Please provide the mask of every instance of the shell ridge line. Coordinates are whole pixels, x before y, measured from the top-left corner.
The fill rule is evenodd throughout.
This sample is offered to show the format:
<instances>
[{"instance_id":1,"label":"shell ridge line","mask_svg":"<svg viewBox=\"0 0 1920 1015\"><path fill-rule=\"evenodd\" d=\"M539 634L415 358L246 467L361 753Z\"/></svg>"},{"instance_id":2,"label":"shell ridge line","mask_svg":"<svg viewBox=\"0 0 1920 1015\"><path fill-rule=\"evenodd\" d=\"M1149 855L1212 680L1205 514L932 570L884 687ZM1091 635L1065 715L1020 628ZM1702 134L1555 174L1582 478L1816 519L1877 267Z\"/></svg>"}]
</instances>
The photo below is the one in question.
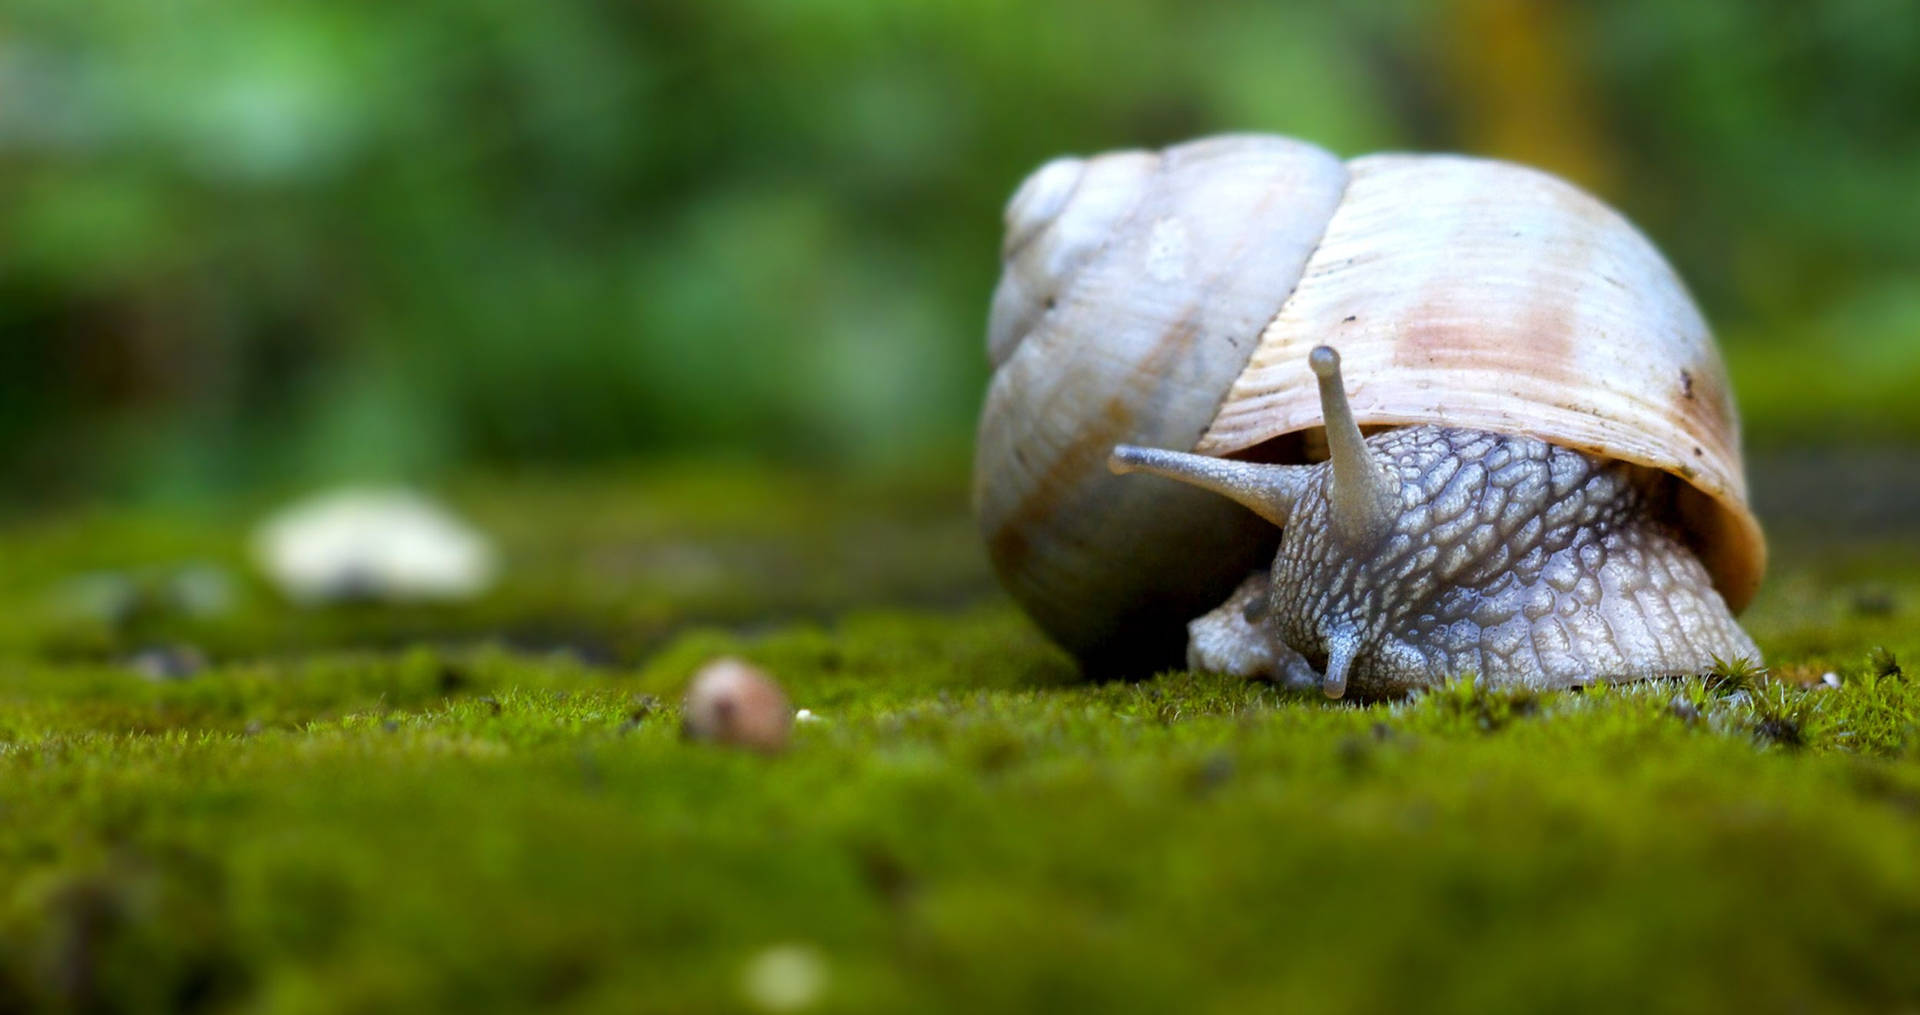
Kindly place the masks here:
<instances>
[{"instance_id":1,"label":"shell ridge line","mask_svg":"<svg viewBox=\"0 0 1920 1015\"><path fill-rule=\"evenodd\" d=\"M1301 270L1275 308L1253 332L1235 379L1223 388L1214 399L1208 422L1186 450L1196 449L1218 418L1240 377L1246 373L1259 349L1265 331L1282 313L1306 280L1307 272L1326 237L1328 229L1354 179L1348 162L1341 162L1342 178L1330 210L1300 262ZM1247 209L1247 219L1257 218L1254 212L1262 210L1290 192L1276 179L1263 188L1265 195L1262 200ZM1208 293L1216 292L1230 275L1229 270L1215 273L1207 288ZM1241 252L1252 241L1250 237L1242 240ZM1191 330L1193 322L1189 319L1182 322Z\"/></svg>"},{"instance_id":2,"label":"shell ridge line","mask_svg":"<svg viewBox=\"0 0 1920 1015\"><path fill-rule=\"evenodd\" d=\"M1248 425L1243 421L1271 411L1283 399L1285 383L1260 378L1284 367L1281 361L1260 358L1268 335L1289 312L1299 309L1295 304L1309 280L1349 271L1358 263L1369 263L1379 260L1378 252L1363 251L1343 258L1319 259L1337 219L1357 217L1364 224L1385 214L1381 208L1357 208L1348 204L1349 193L1361 176L1371 173L1378 154L1347 159L1342 165L1346 171L1331 215L1327 218L1306 257L1300 277L1281 304L1260 329L1246 363L1217 401L1214 414L1194 449L1209 454L1227 455L1261 442L1257 441L1224 448L1236 442L1224 437L1221 430ZM1303 425L1310 426L1319 422L1317 407ZM1415 208L1414 214L1424 217L1429 213L1425 208ZM1300 429L1290 426L1284 433Z\"/></svg>"},{"instance_id":3,"label":"shell ridge line","mask_svg":"<svg viewBox=\"0 0 1920 1015\"><path fill-rule=\"evenodd\" d=\"M1352 173L1348 171L1343 174L1339 191L1312 244L1301 261L1301 270L1278 305L1250 335L1240 367L1235 376L1235 380L1245 374L1260 346L1260 338L1273 320L1277 319L1305 281L1305 271L1326 237L1328 229L1352 181ZM1263 187L1264 197L1246 210L1250 219L1261 217L1256 214L1289 195L1289 190L1279 185L1282 181L1276 180ZM1231 382L1221 390L1215 399L1210 418L1216 418L1234 388ZM1232 273L1225 270L1216 274L1206 287L1207 295L1213 294L1226 284ZM1243 236L1240 247L1236 253L1243 255L1252 238ZM1194 447L1212 425L1210 421L1195 438ZM1191 321L1182 321L1191 329ZM1235 266L1240 262L1236 257Z\"/></svg>"},{"instance_id":4,"label":"shell ridge line","mask_svg":"<svg viewBox=\"0 0 1920 1015\"><path fill-rule=\"evenodd\" d=\"M1127 434L1128 400L1171 373L1178 360L1179 337L1194 334L1200 302L1195 302L1174 326L1162 334L1138 369L1126 371L1124 386L1102 402L1095 416L1101 423L1091 431L1062 443L1033 474L1038 476L1057 475L1074 465L1086 470L1104 459L1107 452ZM1125 223L1102 238L1099 254L1086 259L1090 265L1109 255L1120 238L1134 234L1140 224L1158 215L1176 189L1157 185L1183 168L1176 149L1149 153L1154 160L1153 169L1140 189L1141 197L1118 222ZM1024 541L1013 536L1018 527L1046 524L1070 499L1054 482L1038 482L1005 511L989 540L990 544L1024 557ZM1291 192L1287 187L1269 186L1269 202ZM1047 392L1043 405L1065 396L1064 390L1056 386ZM1343 196L1351 177L1343 172L1339 192ZM1325 232L1325 221L1315 238L1315 248ZM1257 341L1248 344L1248 358L1257 346ZM1062 301L1072 299L1069 289L1061 294ZM1084 282L1084 276L1076 277L1076 287ZM1297 277L1288 295L1299 286Z\"/></svg>"},{"instance_id":5,"label":"shell ridge line","mask_svg":"<svg viewBox=\"0 0 1920 1015\"><path fill-rule=\"evenodd\" d=\"M1110 254L1117 237L1127 235L1129 229L1140 221L1147 206L1154 203L1155 184L1169 172L1168 160L1164 152L1155 151L1140 153L1152 159L1153 169L1138 188L1139 196L1130 206L1125 216L1116 220L1116 227L1102 235L1097 245L1081 259L1080 267L1084 268L1096 265ZM1082 272L1076 271L1071 280L1071 284L1060 291L1056 297L1063 303L1071 299L1072 290L1079 287L1086 279ZM1077 176L1069 195L1077 194L1091 174L1083 172ZM1062 214L1069 206L1069 199L1061 202ZM1100 156L1086 158L1089 164ZM1047 230L1035 230L1036 234Z\"/></svg>"},{"instance_id":6,"label":"shell ridge line","mask_svg":"<svg viewBox=\"0 0 1920 1015\"><path fill-rule=\"evenodd\" d=\"M1333 203L1332 212L1328 215L1301 263L1301 271L1294 283L1280 303L1255 333L1247 351L1246 359L1237 375L1220 393L1215 402L1211 420L1202 431L1192 450L1196 450L1203 445L1221 421L1221 415L1236 388L1252 369L1256 369L1255 360L1260 350L1266 331L1283 316L1308 279L1319 253L1355 179L1352 160L1340 163L1344 171L1338 194Z\"/></svg>"},{"instance_id":7,"label":"shell ridge line","mask_svg":"<svg viewBox=\"0 0 1920 1015\"><path fill-rule=\"evenodd\" d=\"M1167 151L1145 152L1153 161L1153 169L1139 190L1140 197L1115 227L1102 236L1096 251L1084 259L1086 265L1093 265L1109 257L1119 237L1128 236L1151 215L1158 215L1162 201L1155 201L1167 188L1161 185L1177 169ZM1128 398L1141 393L1136 389L1150 379L1137 372L1122 369L1121 374L1132 373L1136 375L1127 381L1127 388L1101 405L1101 418L1111 421L1123 419ZM1060 465L1081 456L1074 446L1083 442L1066 442L1054 460L1054 467L1048 472L1057 472ZM1169 334L1184 334L1193 332L1193 310L1192 307ZM1119 352L1096 347L1095 353L1123 364ZM1055 387L1041 405L1046 406L1064 395L1062 389ZM1086 177L1083 173L1075 182L1075 191ZM1074 287L1081 283L1082 277L1076 272ZM1064 302L1069 297L1063 292L1060 297ZM1107 443L1118 443L1117 437Z\"/></svg>"},{"instance_id":8,"label":"shell ridge line","mask_svg":"<svg viewBox=\"0 0 1920 1015\"><path fill-rule=\"evenodd\" d=\"M1120 222L1130 227L1141 219L1143 208L1152 203L1152 195L1156 192L1151 184L1168 172L1168 160L1164 151L1142 152L1153 160L1153 169L1147 178L1147 184L1139 187L1139 195ZM1108 255L1117 236L1126 234L1124 229L1114 229L1102 236L1095 250L1082 259L1082 267L1096 265ZM1085 284L1086 276L1077 270L1068 285L1055 296L1062 303L1072 302L1074 290ZM1067 393L1061 385L1051 386L1040 404L1045 408ZM1077 193L1090 174L1084 172L1077 174L1071 193ZM1070 457L1069 451L1064 450L1052 459L1055 466ZM1035 476L1049 475L1054 469L1045 468L1032 471ZM1026 514L1024 502L1014 514ZM1085 163L1090 163L1100 156L1084 158ZM1062 201L1060 206L1063 212L1070 202ZM1044 326L1044 322L1035 322L1035 330ZM1026 343L1024 335L1017 347ZM1044 493L1036 486L1034 494ZM1034 230L1036 234L1047 230Z\"/></svg>"}]
</instances>

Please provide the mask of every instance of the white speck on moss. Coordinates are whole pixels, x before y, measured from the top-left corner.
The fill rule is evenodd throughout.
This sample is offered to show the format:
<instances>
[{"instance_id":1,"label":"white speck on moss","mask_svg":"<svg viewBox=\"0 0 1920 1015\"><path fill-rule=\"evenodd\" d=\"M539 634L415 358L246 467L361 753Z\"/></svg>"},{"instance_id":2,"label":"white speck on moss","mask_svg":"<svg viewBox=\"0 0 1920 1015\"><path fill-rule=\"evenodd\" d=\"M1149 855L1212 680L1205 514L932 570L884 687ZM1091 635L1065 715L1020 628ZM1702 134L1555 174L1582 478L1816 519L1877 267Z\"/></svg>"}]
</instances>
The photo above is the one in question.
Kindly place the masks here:
<instances>
[{"instance_id":1,"label":"white speck on moss","mask_svg":"<svg viewBox=\"0 0 1920 1015\"><path fill-rule=\"evenodd\" d=\"M810 1007L818 1001L827 984L828 972L825 961L817 949L805 944L790 943L767 947L748 960L742 975L741 990L748 1003L759 1010L769 1012L796 1012Z\"/></svg>"},{"instance_id":2,"label":"white speck on moss","mask_svg":"<svg viewBox=\"0 0 1920 1015\"><path fill-rule=\"evenodd\" d=\"M454 600L477 596L490 585L494 575L494 551L485 537L424 496L405 490L344 489L299 502L267 520L255 533L254 550L261 568L288 598L307 605L348 600L395 601Z\"/></svg>"}]
</instances>

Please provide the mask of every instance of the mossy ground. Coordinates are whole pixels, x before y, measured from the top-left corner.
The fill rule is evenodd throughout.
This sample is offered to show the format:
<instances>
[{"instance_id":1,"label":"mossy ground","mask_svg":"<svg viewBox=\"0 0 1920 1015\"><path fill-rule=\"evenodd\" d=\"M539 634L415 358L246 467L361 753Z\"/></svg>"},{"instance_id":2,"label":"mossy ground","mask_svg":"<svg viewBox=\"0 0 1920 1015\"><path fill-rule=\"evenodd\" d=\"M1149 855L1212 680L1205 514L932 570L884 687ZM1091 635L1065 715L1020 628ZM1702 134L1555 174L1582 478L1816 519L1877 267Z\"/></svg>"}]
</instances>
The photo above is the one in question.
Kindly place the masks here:
<instances>
[{"instance_id":1,"label":"mossy ground","mask_svg":"<svg viewBox=\"0 0 1920 1015\"><path fill-rule=\"evenodd\" d=\"M107 513L9 525L0 541L0 1010L732 1010L752 1007L742 981L755 957L789 944L818 959L818 1010L1895 1009L1920 1003L1920 673L1920 550L1911 539L1864 545L1812 532L1787 538L1749 624L1770 660L1771 678L1651 684L1540 696L1489 693L1466 682L1406 702L1359 707L1203 675L1171 673L1139 683L1086 684L990 587L955 490L940 479L863 488L742 468L470 483L453 498L504 542L507 581L489 597L461 607L295 611L245 575L245 511L187 516ZM758 661L816 716L772 759L682 742L675 702L691 669L721 652ZM199 563L233 575L229 604L196 614L166 591L176 571ZM183 644L212 660L186 679L149 680L128 663L141 650ZM71 587L117 573L119 600L104 612Z\"/></svg>"}]
</instances>

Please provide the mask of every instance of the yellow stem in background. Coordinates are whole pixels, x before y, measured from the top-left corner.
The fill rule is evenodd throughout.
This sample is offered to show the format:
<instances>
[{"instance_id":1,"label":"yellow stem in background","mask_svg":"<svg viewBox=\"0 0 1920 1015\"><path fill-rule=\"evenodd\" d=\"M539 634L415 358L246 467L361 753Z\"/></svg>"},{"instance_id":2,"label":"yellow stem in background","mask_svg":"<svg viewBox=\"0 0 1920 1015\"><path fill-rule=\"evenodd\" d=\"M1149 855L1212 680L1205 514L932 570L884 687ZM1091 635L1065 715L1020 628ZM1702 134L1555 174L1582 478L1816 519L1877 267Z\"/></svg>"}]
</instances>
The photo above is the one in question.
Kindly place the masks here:
<instances>
[{"instance_id":1,"label":"yellow stem in background","mask_svg":"<svg viewBox=\"0 0 1920 1015\"><path fill-rule=\"evenodd\" d=\"M1466 150L1532 165L1560 174L1601 195L1609 194L1618 175L1595 96L1575 58L1568 6L1548 0L1451 0L1448 17L1450 39L1440 48L1443 72L1456 109L1460 110L1461 139Z\"/></svg>"}]
</instances>

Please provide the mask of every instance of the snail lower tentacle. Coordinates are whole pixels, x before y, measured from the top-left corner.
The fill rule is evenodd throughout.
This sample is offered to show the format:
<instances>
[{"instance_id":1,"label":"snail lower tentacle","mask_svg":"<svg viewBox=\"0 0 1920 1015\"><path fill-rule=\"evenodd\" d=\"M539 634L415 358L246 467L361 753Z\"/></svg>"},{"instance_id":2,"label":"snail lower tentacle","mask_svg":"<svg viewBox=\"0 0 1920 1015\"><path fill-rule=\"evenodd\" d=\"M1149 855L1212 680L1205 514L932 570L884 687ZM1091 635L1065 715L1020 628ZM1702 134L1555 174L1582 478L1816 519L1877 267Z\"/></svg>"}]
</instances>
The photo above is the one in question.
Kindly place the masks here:
<instances>
[{"instance_id":1,"label":"snail lower tentacle","mask_svg":"<svg viewBox=\"0 0 1920 1015\"><path fill-rule=\"evenodd\" d=\"M1295 691L1321 688L1324 677L1302 655L1271 633L1271 571L1263 569L1250 575L1223 604L1187 624L1188 638L1186 661L1188 669L1277 682Z\"/></svg>"}]
</instances>

